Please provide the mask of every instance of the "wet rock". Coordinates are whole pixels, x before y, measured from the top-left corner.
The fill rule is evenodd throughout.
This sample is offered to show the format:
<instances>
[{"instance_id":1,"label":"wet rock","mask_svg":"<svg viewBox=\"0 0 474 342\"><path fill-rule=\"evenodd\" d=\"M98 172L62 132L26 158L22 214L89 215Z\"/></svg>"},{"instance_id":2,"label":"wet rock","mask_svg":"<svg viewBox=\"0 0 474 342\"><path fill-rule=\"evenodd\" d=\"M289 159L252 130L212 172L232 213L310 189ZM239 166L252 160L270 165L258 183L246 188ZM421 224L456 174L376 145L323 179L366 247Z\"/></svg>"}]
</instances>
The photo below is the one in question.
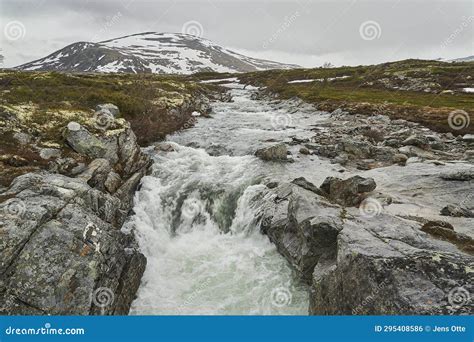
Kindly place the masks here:
<instances>
[{"instance_id":1,"label":"wet rock","mask_svg":"<svg viewBox=\"0 0 474 342\"><path fill-rule=\"evenodd\" d=\"M358 206L365 197L368 192L375 190L376 184L372 178L364 178L359 176L355 176L345 180L335 177L327 177L320 188L327 196L328 199L343 206Z\"/></svg>"},{"instance_id":2,"label":"wet rock","mask_svg":"<svg viewBox=\"0 0 474 342\"><path fill-rule=\"evenodd\" d=\"M288 161L288 151L286 146L284 143L282 143L268 147L262 148L256 151L255 155L261 159L267 161Z\"/></svg>"},{"instance_id":3,"label":"wet rock","mask_svg":"<svg viewBox=\"0 0 474 342\"><path fill-rule=\"evenodd\" d=\"M223 93L222 93L219 100L223 102L227 102L228 103L233 102L232 96L229 92L225 92Z\"/></svg>"},{"instance_id":4,"label":"wet rock","mask_svg":"<svg viewBox=\"0 0 474 342\"><path fill-rule=\"evenodd\" d=\"M442 209L440 213L444 216L461 217L474 218L474 213L470 210L463 208L459 206L451 205L447 205Z\"/></svg>"},{"instance_id":5,"label":"wet rock","mask_svg":"<svg viewBox=\"0 0 474 342\"><path fill-rule=\"evenodd\" d=\"M278 182L270 182L266 184L267 188L272 189L276 188L277 186L278 188Z\"/></svg>"},{"instance_id":6,"label":"wet rock","mask_svg":"<svg viewBox=\"0 0 474 342\"><path fill-rule=\"evenodd\" d=\"M422 226L421 230L431 235L436 238L451 242L455 245L461 250L474 255L474 240L470 237L464 234L459 233L455 231L453 227L449 223L441 221L430 221Z\"/></svg>"},{"instance_id":7,"label":"wet rock","mask_svg":"<svg viewBox=\"0 0 474 342\"><path fill-rule=\"evenodd\" d=\"M169 152L173 152L177 151L177 147L173 144L165 142L163 142L155 144L155 150L160 151Z\"/></svg>"},{"instance_id":8,"label":"wet rock","mask_svg":"<svg viewBox=\"0 0 474 342\"><path fill-rule=\"evenodd\" d=\"M325 201L323 197L319 197L313 192L296 185L286 183L273 190L275 194L274 201L268 205L263 216L261 229L277 247L278 251L287 259L303 280L310 282L312 272L319 259L326 254L332 254L335 250L337 237L343 225L339 217L340 209Z\"/></svg>"},{"instance_id":9,"label":"wet rock","mask_svg":"<svg viewBox=\"0 0 474 342\"><path fill-rule=\"evenodd\" d=\"M326 195L325 194L323 191L312 183L308 181L303 177L299 177L299 178L294 179L291 183L299 186L307 190L322 196Z\"/></svg>"}]
</instances>

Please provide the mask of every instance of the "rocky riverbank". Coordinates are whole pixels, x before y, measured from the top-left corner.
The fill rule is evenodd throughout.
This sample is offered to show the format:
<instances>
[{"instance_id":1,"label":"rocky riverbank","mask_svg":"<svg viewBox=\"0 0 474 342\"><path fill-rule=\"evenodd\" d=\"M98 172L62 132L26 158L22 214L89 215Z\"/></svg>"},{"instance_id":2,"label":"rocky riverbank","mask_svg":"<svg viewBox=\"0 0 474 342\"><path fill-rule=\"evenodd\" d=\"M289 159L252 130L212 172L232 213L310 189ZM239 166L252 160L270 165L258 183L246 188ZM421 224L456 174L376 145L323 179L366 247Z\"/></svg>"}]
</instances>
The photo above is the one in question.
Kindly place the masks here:
<instances>
[{"instance_id":1,"label":"rocky riverbank","mask_svg":"<svg viewBox=\"0 0 474 342\"><path fill-rule=\"evenodd\" d=\"M18 176L7 189L1 193L1 252L0 313L5 314L126 314L137 290L146 264L146 258L138 251L133 232L120 231L132 206L132 198L142 176L146 174L150 165L150 159L141 152L134 134L125 120L114 119L119 109L111 104L98 108L113 129L104 129L101 134L94 134L81 124L71 121L64 130L64 138L68 145L64 150L70 149L71 157L62 159L59 152L49 158L51 165L64 166L70 175L56 173L52 168Z\"/></svg>"},{"instance_id":2,"label":"rocky riverbank","mask_svg":"<svg viewBox=\"0 0 474 342\"><path fill-rule=\"evenodd\" d=\"M260 150L255 154L264 160L302 162L311 158L329 159L341 177L329 176L318 186L301 177L289 182L268 182L269 193L262 217L262 232L267 235L304 281L310 285L310 314L323 315L348 314L474 314L469 295L474 291L471 280L474 267L473 195L474 167L472 163L473 135L455 136L450 133L439 133L405 120L394 120L382 115L351 114L337 109L330 115L329 120L311 128L312 135L293 136L290 140ZM296 109L308 105L297 99L280 101L263 95L266 100L278 106L291 104ZM291 126L293 116L289 113L283 121ZM383 186L379 188L374 178L382 180ZM254 97L262 99L262 95L256 93Z\"/></svg>"},{"instance_id":3,"label":"rocky riverbank","mask_svg":"<svg viewBox=\"0 0 474 342\"><path fill-rule=\"evenodd\" d=\"M2 158L2 170L4 174L21 174L0 192L0 275L0 314L23 315L30 314L34 315L51 314L58 315L127 314L137 291L146 265L146 259L138 248L133 229L122 227L131 212L134 194L143 176L149 172L152 160L142 152L128 121L121 118L119 108L112 104L98 105L95 112L82 112L81 121L70 121L59 129L61 136L54 135L54 115L50 116L50 125L28 127L28 121L17 112L3 112L2 134L8 135L16 142ZM176 117L189 115L189 106L174 107L168 115ZM200 97L200 108L205 115L208 111L208 101ZM54 144L45 147L45 136L55 136ZM34 151L28 154L36 163L25 158L26 151Z\"/></svg>"}]
</instances>

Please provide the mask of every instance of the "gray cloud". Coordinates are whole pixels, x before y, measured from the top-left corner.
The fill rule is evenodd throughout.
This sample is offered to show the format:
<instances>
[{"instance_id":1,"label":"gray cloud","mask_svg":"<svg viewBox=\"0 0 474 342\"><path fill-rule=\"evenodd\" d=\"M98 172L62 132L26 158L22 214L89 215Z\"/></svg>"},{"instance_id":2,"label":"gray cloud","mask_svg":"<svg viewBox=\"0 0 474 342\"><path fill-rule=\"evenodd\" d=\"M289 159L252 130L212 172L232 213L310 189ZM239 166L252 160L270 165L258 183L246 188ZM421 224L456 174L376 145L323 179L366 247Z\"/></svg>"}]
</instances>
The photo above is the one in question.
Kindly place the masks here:
<instances>
[{"instance_id":1,"label":"gray cloud","mask_svg":"<svg viewBox=\"0 0 474 342\"><path fill-rule=\"evenodd\" d=\"M77 41L103 40L145 31L180 32L183 24L190 20L195 20L202 24L205 37L221 45L233 48L252 56L316 67L326 61L336 64L367 64L407 58L456 58L474 54L474 12L472 0L442 0L424 1L420 0L322 1L297 0L277 1L260 0L252 1L207 0L189 1L171 0L167 1L137 0L2 0L0 7L0 21L2 25L1 45L5 66L14 66L46 55L64 46ZM4 34L10 22L20 22L25 34L16 40ZM361 36L361 24L376 22L374 38Z\"/></svg>"}]
</instances>

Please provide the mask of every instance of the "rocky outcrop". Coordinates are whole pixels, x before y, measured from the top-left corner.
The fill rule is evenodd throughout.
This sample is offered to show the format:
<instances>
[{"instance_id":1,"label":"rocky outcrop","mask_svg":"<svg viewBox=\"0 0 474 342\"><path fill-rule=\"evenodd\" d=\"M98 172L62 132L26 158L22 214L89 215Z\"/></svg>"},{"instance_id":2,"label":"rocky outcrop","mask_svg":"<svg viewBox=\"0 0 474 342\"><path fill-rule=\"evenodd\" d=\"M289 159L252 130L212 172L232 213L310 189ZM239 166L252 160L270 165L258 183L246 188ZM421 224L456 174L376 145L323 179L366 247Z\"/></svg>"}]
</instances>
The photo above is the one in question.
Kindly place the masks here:
<instances>
[{"instance_id":1,"label":"rocky outcrop","mask_svg":"<svg viewBox=\"0 0 474 342\"><path fill-rule=\"evenodd\" d=\"M473 314L474 310L468 301L474 289L471 279L474 268L474 258L470 249L472 242L469 238L450 229L450 225L445 223L424 223L395 216L381 210L371 211L332 204L315 192L292 183L284 183L268 191L267 200L262 216L262 232L268 235L279 251L310 286L310 314L319 315L379 314ZM372 189L372 185L367 184L361 191Z\"/></svg>"},{"instance_id":2,"label":"rocky outcrop","mask_svg":"<svg viewBox=\"0 0 474 342\"><path fill-rule=\"evenodd\" d=\"M92 161L68 175L57 174L47 170L24 174L16 178L8 188L0 194L0 235L0 314L52 314L56 315L127 314L140 282L147 261L139 251L133 232L120 230L132 207L132 199L141 179L149 170L150 160L140 149L128 123L121 119L115 119L115 105L101 105L100 111L109 111L113 121L109 127L102 127L102 133L93 133L87 128L75 122L70 122L65 129L64 138L73 151L73 157Z\"/></svg>"}]
</instances>

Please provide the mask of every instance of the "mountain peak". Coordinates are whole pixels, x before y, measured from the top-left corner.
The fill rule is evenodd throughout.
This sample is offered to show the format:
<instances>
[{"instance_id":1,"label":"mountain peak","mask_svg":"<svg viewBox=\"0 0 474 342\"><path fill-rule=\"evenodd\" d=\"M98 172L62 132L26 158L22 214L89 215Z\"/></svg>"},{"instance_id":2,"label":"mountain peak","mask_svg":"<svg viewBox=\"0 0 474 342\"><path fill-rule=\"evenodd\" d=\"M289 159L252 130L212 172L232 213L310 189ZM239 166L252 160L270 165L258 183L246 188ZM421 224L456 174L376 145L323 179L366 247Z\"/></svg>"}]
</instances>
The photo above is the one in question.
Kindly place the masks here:
<instances>
[{"instance_id":1,"label":"mountain peak","mask_svg":"<svg viewBox=\"0 0 474 342\"><path fill-rule=\"evenodd\" d=\"M86 42L78 42L67 46L44 58L16 67L23 70L50 70L76 72L110 72L143 73L189 74L197 72L209 71L222 72L245 72L274 69L287 69L299 67L297 65L285 64L248 57L222 47L204 38L182 33L170 33L144 32L107 40L96 43Z\"/></svg>"}]
</instances>

